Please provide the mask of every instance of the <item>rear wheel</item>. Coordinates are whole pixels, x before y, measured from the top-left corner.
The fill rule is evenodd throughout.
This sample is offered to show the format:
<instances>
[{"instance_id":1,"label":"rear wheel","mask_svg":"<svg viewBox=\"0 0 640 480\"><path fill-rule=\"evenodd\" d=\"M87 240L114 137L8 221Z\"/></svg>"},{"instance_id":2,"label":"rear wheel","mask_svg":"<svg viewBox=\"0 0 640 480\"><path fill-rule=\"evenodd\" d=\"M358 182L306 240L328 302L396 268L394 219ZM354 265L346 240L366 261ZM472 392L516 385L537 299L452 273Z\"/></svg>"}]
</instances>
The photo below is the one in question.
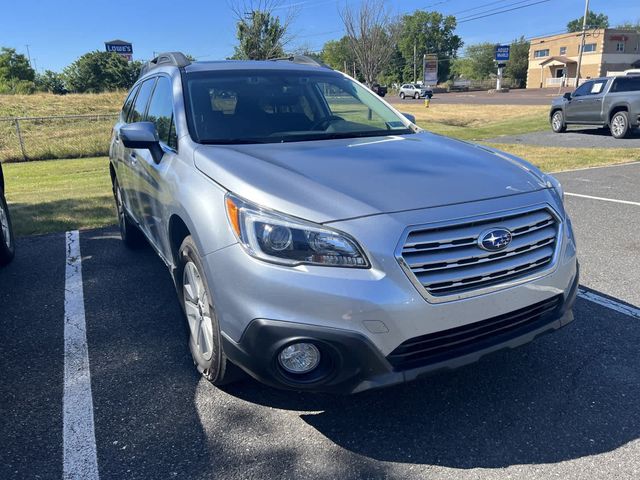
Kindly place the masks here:
<instances>
[{"instance_id":1,"label":"rear wheel","mask_svg":"<svg viewBox=\"0 0 640 480\"><path fill-rule=\"evenodd\" d=\"M0 265L6 265L14 258L15 252L15 244L13 230L8 208L4 194L1 190L0 192Z\"/></svg>"},{"instance_id":2,"label":"rear wheel","mask_svg":"<svg viewBox=\"0 0 640 480\"><path fill-rule=\"evenodd\" d=\"M187 236L182 243L179 252L176 279L178 283L178 293L187 322L189 331L189 346L193 360L199 372L208 380L217 386L231 383L241 378L241 371L234 365L227 360L223 348L219 326L200 256L191 236Z\"/></svg>"},{"instance_id":3,"label":"rear wheel","mask_svg":"<svg viewBox=\"0 0 640 480\"><path fill-rule=\"evenodd\" d=\"M126 212L123 199L122 191L116 178L113 181L113 191L116 204L119 228L123 243L128 247L133 249L138 248L144 244L144 238L141 232L135 224L131 220Z\"/></svg>"},{"instance_id":4,"label":"rear wheel","mask_svg":"<svg viewBox=\"0 0 640 480\"><path fill-rule=\"evenodd\" d=\"M562 133L566 131L566 126L563 113L560 109L552 115L551 123L552 129L555 133Z\"/></svg>"},{"instance_id":5,"label":"rear wheel","mask_svg":"<svg viewBox=\"0 0 640 480\"><path fill-rule=\"evenodd\" d=\"M628 112L624 111L619 112L615 113L611 120L610 125L610 129L613 137L618 139L625 138L628 134L630 129L629 126L629 117Z\"/></svg>"}]
</instances>

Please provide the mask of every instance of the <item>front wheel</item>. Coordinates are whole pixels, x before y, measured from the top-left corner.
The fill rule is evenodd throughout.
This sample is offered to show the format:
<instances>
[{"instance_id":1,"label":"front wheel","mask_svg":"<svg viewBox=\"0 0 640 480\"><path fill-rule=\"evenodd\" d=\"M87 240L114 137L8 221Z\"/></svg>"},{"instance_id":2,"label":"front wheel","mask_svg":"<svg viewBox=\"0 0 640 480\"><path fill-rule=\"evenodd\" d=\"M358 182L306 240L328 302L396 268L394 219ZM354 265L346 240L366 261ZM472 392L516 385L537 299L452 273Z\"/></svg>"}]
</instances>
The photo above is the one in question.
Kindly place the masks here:
<instances>
[{"instance_id":1,"label":"front wheel","mask_svg":"<svg viewBox=\"0 0 640 480\"><path fill-rule=\"evenodd\" d=\"M615 113L611 120L610 127L611 132L613 137L617 139L625 138L628 134L630 129L629 126L629 119L628 112L624 111L619 112Z\"/></svg>"},{"instance_id":2,"label":"front wheel","mask_svg":"<svg viewBox=\"0 0 640 480\"><path fill-rule=\"evenodd\" d=\"M564 116L562 111L559 110L554 113L552 117L551 124L553 132L558 133L562 133L566 131L566 125L564 120Z\"/></svg>"},{"instance_id":3,"label":"front wheel","mask_svg":"<svg viewBox=\"0 0 640 480\"><path fill-rule=\"evenodd\" d=\"M239 379L241 375L239 368L228 361L223 349L220 330L200 255L191 236L187 236L182 243L179 252L178 266L175 279L178 285L178 293L187 322L189 331L189 346L193 360L199 372L208 380L216 385L228 384Z\"/></svg>"},{"instance_id":4,"label":"front wheel","mask_svg":"<svg viewBox=\"0 0 640 480\"><path fill-rule=\"evenodd\" d=\"M14 258L15 252L15 243L13 230L8 208L3 192L0 190L0 266L6 265Z\"/></svg>"},{"instance_id":5,"label":"front wheel","mask_svg":"<svg viewBox=\"0 0 640 480\"><path fill-rule=\"evenodd\" d=\"M404 92L401 92L400 95L399 95L402 100L404 100L406 96Z\"/></svg>"},{"instance_id":6,"label":"front wheel","mask_svg":"<svg viewBox=\"0 0 640 480\"><path fill-rule=\"evenodd\" d=\"M419 93L415 93L414 98L415 99L419 99L420 95Z\"/></svg>"}]
</instances>

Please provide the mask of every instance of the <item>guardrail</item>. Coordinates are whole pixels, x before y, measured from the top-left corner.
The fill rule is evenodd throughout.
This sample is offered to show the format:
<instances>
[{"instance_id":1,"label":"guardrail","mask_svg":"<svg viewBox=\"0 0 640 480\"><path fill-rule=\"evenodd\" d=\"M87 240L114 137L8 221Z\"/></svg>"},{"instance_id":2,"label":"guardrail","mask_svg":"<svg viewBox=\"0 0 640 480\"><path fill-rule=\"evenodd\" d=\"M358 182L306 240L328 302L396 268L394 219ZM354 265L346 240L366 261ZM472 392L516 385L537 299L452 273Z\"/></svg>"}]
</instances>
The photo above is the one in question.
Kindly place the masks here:
<instances>
[{"instance_id":1,"label":"guardrail","mask_svg":"<svg viewBox=\"0 0 640 480\"><path fill-rule=\"evenodd\" d=\"M74 158L107 155L112 128L119 114L115 114L71 115L31 117L0 117L0 162L17 162L33 160L41 160L61 158Z\"/></svg>"}]
</instances>

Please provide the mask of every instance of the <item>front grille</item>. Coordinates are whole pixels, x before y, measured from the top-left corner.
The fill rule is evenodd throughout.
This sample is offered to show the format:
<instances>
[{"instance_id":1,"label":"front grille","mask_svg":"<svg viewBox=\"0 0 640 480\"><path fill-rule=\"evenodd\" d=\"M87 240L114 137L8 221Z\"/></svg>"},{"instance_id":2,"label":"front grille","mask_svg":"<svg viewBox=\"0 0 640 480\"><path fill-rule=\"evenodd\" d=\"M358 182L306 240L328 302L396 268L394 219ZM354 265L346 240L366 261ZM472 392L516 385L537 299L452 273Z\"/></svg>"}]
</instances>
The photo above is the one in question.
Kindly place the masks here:
<instances>
[{"instance_id":1,"label":"front grille","mask_svg":"<svg viewBox=\"0 0 640 480\"><path fill-rule=\"evenodd\" d=\"M533 274L549 267L552 262L558 241L559 223L554 215L545 207L529 211L513 213L440 226L416 228L408 234L401 252L402 261L431 297L444 297L471 292ZM485 251L478 244L478 239L482 232L493 228L508 229L512 235L512 240L506 249L496 252Z\"/></svg>"},{"instance_id":2,"label":"front grille","mask_svg":"<svg viewBox=\"0 0 640 480\"><path fill-rule=\"evenodd\" d=\"M549 299L519 310L478 322L447 330L425 335L407 340L388 355L387 359L396 370L403 370L432 364L471 353L525 334L555 319L562 302L562 294Z\"/></svg>"}]
</instances>

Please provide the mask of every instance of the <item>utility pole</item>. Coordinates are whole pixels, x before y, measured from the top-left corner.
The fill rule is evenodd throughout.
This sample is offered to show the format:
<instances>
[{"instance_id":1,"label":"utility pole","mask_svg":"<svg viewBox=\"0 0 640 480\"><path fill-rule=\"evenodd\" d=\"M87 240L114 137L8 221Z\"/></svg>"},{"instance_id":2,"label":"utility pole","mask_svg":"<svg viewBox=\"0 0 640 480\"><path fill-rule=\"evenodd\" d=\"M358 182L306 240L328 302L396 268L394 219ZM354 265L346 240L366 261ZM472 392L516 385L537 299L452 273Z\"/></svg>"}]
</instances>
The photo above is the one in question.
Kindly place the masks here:
<instances>
[{"instance_id":1,"label":"utility pole","mask_svg":"<svg viewBox=\"0 0 640 480\"><path fill-rule=\"evenodd\" d=\"M30 54L29 48L30 44L26 44L25 46L27 51L27 53L29 64L32 68L32 64Z\"/></svg>"},{"instance_id":2,"label":"utility pole","mask_svg":"<svg viewBox=\"0 0 640 480\"><path fill-rule=\"evenodd\" d=\"M589 0L585 0L585 11L583 19L582 35L579 55L577 67L576 78L576 83L575 87L577 88L579 85L584 47L585 45L586 30L587 24L587 18L589 10Z\"/></svg>"},{"instance_id":3,"label":"utility pole","mask_svg":"<svg viewBox=\"0 0 640 480\"><path fill-rule=\"evenodd\" d=\"M417 43L414 43L413 65L414 67L414 85L417 81Z\"/></svg>"}]
</instances>

